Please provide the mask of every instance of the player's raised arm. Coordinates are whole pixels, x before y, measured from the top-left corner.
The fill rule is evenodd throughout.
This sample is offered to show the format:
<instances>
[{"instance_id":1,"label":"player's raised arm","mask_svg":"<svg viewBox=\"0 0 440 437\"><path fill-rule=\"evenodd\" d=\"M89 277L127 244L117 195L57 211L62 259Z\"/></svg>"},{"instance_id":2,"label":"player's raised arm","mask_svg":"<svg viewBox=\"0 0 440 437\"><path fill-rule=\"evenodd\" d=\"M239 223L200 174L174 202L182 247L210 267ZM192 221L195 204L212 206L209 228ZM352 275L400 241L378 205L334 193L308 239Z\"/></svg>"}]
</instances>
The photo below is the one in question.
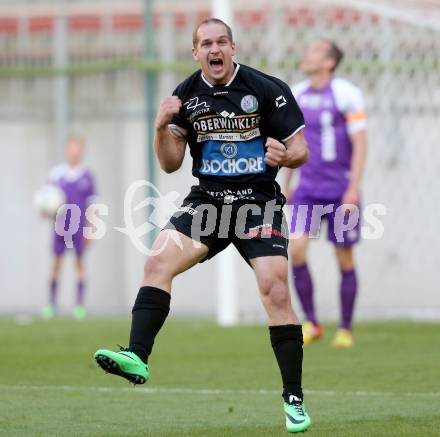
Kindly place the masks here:
<instances>
[{"instance_id":1,"label":"player's raised arm","mask_svg":"<svg viewBox=\"0 0 440 437\"><path fill-rule=\"evenodd\" d=\"M266 144L267 152L266 150L265 160L268 165L272 166L287 167L291 169L298 168L308 160L309 154L308 145L303 133L299 131L286 140L284 144L272 138L268 137Z\"/></svg>"},{"instance_id":2,"label":"player's raised arm","mask_svg":"<svg viewBox=\"0 0 440 437\"><path fill-rule=\"evenodd\" d=\"M183 161L185 152L187 130L171 123L172 119L179 114L182 104L181 100L176 96L170 96L163 99L161 103L156 117L155 126L154 139L153 146L161 167L166 173L171 173L179 169Z\"/></svg>"},{"instance_id":3,"label":"player's raised arm","mask_svg":"<svg viewBox=\"0 0 440 437\"><path fill-rule=\"evenodd\" d=\"M308 144L302 131L305 126L303 114L296 101L289 86L280 80L272 77L271 80L265 82L264 95L264 103L268 109L267 122L268 126L267 130L268 136L266 143L266 151L265 160L268 165L274 167L287 167L293 169L299 167L307 161L309 156Z\"/></svg>"},{"instance_id":4,"label":"player's raised arm","mask_svg":"<svg viewBox=\"0 0 440 437\"><path fill-rule=\"evenodd\" d=\"M286 150L286 155L285 159L280 164L291 169L297 168L304 164L308 160L309 156L309 151L308 144L302 131L299 131L285 142Z\"/></svg>"}]
</instances>

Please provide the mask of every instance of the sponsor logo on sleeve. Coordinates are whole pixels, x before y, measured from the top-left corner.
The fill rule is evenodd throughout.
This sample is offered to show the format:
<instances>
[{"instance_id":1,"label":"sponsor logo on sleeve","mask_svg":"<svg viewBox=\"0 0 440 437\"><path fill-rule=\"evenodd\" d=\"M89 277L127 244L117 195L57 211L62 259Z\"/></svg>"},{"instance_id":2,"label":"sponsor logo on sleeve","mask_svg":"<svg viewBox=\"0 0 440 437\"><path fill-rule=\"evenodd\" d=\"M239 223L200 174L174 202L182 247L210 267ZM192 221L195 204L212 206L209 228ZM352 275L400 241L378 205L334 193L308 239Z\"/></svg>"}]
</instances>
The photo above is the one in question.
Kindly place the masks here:
<instances>
[{"instance_id":1,"label":"sponsor logo on sleeve","mask_svg":"<svg viewBox=\"0 0 440 437\"><path fill-rule=\"evenodd\" d=\"M282 94L275 99L275 104L277 108L280 108L286 105L287 103L286 99Z\"/></svg>"}]
</instances>

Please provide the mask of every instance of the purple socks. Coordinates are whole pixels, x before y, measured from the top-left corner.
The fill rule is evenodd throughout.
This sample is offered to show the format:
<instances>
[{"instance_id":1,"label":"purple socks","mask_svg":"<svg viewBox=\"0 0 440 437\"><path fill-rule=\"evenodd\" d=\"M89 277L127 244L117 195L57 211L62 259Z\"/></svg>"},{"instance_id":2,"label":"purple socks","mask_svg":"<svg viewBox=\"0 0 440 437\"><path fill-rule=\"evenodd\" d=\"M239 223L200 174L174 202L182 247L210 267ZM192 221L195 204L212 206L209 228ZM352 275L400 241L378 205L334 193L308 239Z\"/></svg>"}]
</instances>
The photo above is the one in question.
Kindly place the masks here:
<instances>
[{"instance_id":1,"label":"purple socks","mask_svg":"<svg viewBox=\"0 0 440 437\"><path fill-rule=\"evenodd\" d=\"M54 306L56 305L57 295L58 285L58 281L53 279L50 283L49 296L49 303ZM77 293L76 304L79 305L83 305L84 303L85 285L84 281L78 281L77 284Z\"/></svg>"},{"instance_id":2,"label":"purple socks","mask_svg":"<svg viewBox=\"0 0 440 437\"><path fill-rule=\"evenodd\" d=\"M293 272L294 284L304 312L306 320L310 321L315 324L318 324L315 312L313 296L313 285L310 273L306 263L305 265L293 267ZM341 319L340 328L351 330L355 299L357 292L357 280L355 270L349 271L341 271L340 300L341 304Z\"/></svg>"},{"instance_id":3,"label":"purple socks","mask_svg":"<svg viewBox=\"0 0 440 437\"><path fill-rule=\"evenodd\" d=\"M54 306L56 305L56 301L58 285L58 281L57 280L53 280L50 282L49 299L49 303Z\"/></svg>"},{"instance_id":4,"label":"purple socks","mask_svg":"<svg viewBox=\"0 0 440 437\"><path fill-rule=\"evenodd\" d=\"M293 272L294 284L306 318L306 320L310 321L315 324L317 324L317 321L315 313L313 297L313 285L311 276L306 263L305 265L299 266L293 266Z\"/></svg>"},{"instance_id":5,"label":"purple socks","mask_svg":"<svg viewBox=\"0 0 440 437\"><path fill-rule=\"evenodd\" d=\"M357 280L355 270L349 271L342 271L341 274L342 275L341 280L340 292L341 306L341 328L350 330L352 321L355 300L357 292Z\"/></svg>"},{"instance_id":6,"label":"purple socks","mask_svg":"<svg viewBox=\"0 0 440 437\"><path fill-rule=\"evenodd\" d=\"M84 296L85 286L84 281L78 281L77 284L77 302L76 300L77 305L81 305L81 307L84 303Z\"/></svg>"}]
</instances>

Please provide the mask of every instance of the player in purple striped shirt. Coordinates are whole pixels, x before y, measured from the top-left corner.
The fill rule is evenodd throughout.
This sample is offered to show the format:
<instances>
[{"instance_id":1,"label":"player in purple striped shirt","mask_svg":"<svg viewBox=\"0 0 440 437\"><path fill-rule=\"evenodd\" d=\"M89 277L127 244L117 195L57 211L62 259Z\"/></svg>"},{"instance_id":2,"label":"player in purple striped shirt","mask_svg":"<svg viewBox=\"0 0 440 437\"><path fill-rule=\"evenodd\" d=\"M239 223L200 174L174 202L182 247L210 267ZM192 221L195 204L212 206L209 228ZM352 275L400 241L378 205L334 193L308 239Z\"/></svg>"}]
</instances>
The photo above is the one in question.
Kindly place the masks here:
<instances>
[{"instance_id":1,"label":"player in purple striped shirt","mask_svg":"<svg viewBox=\"0 0 440 437\"><path fill-rule=\"evenodd\" d=\"M333 343L335 347L346 348L354 345L351 330L354 303L357 292L357 281L352 247L359 241L360 233L359 220L352 230L342 231L343 224L340 219L344 216L345 207L340 208L342 215L336 212L341 205L351 205L351 210L360 203L360 187L366 153L366 117L364 101L361 91L348 80L334 77L334 72L344 54L332 41L321 39L309 45L305 50L301 68L308 78L291 89L304 115L306 125L304 132L310 148L310 160L300 168L299 184L290 198L290 203L294 206L291 232L296 236L289 248L293 267L294 284L307 319L303 326L304 344L308 344L322 336L322 330L316 315L313 298L313 283L307 264L307 250L310 236L317 236L322 218L312 219L312 211L319 206L329 211L321 217L328 222L328 240L333 243L341 274L340 296L341 300L341 322ZM290 182L292 171L287 173L285 194ZM299 209L299 205L305 205Z\"/></svg>"},{"instance_id":2,"label":"player in purple striped shirt","mask_svg":"<svg viewBox=\"0 0 440 437\"><path fill-rule=\"evenodd\" d=\"M87 222L85 216L86 209L93 201L96 194L94 180L91 172L82 165L85 148L84 142L81 138L72 136L67 140L65 149L66 163L55 166L49 173L49 183L57 186L64 191L66 199L65 204L76 204L81 212L78 230L72 237L76 258L75 264L77 279L77 288L76 305L73 310L73 316L78 319L82 319L87 315L84 306L85 280L84 253L86 246L86 241L83 235L83 229ZM50 319L54 317L56 312L56 305L59 277L62 259L66 249L64 237L53 232L53 258L50 282L49 299L48 305L43 308L42 313L43 318ZM67 228L71 218L67 212L65 228Z\"/></svg>"}]
</instances>

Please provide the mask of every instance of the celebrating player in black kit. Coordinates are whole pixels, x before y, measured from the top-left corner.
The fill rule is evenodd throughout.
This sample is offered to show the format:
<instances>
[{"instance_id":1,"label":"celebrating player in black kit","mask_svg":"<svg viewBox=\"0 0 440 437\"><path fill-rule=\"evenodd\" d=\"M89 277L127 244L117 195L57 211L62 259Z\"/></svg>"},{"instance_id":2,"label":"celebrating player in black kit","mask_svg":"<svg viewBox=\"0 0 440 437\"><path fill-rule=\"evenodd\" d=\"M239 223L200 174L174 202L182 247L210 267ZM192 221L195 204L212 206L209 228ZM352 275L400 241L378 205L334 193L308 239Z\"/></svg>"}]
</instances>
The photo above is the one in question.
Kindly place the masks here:
<instances>
[{"instance_id":1,"label":"celebrating player in black kit","mask_svg":"<svg viewBox=\"0 0 440 437\"><path fill-rule=\"evenodd\" d=\"M287 253L288 233L281 210L285 200L275 179L278 169L282 166L297 168L308 159L308 148L302 132L304 125L303 117L288 86L280 80L246 66L234 63L235 46L230 27L221 20L211 18L202 22L194 31L192 53L201 68L180 84L171 96L162 100L155 122L154 148L162 169L170 174L181 167L187 143L193 160L193 175L199 179L199 185L192 187L182 206L157 237L152 249L160 254L146 258L144 279L133 308L129 348L116 352L98 349L94 358L104 370L123 377L136 384L145 383L149 376L148 359L156 336L169 312L171 285L173 278L196 264L212 257L232 243L255 272L262 302L267 312L271 343L281 372L287 431L301 432L310 427L311 421L304 407L301 383L303 346L301 325L293 311L289 294Z\"/></svg>"}]
</instances>

